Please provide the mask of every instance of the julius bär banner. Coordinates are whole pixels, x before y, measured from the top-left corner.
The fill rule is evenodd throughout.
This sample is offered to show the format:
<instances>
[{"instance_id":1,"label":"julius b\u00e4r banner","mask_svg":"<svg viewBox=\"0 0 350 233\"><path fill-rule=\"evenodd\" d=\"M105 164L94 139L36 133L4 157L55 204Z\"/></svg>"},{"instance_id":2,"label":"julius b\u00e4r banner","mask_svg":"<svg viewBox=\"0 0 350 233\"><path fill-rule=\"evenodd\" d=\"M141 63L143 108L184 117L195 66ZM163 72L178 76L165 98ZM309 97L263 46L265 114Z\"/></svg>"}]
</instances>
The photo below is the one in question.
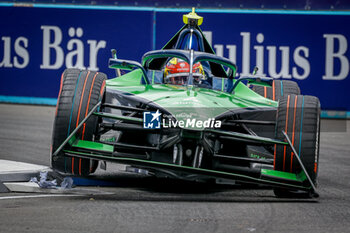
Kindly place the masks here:
<instances>
[{"instance_id":1,"label":"julius b\u00e4r banner","mask_svg":"<svg viewBox=\"0 0 350 233\"><path fill-rule=\"evenodd\" d=\"M139 61L144 53L153 49L160 49L183 24L182 15L190 9L100 7L54 6L49 7L43 6L37 7L0 7L0 96L11 96L57 98L60 75L66 67L88 68L106 73L110 78L114 77L114 70L109 69L107 65L111 49L116 48L118 58L129 59ZM303 94L319 96L323 110L331 110L350 111L350 94L348 90L350 86L349 68L350 52L349 46L350 32L346 26L350 19L350 14L346 12L267 11L231 10L204 10L199 9L197 13L205 18L201 28L217 54L228 58L237 64L239 73L243 75L251 73L255 65L259 67L259 73L270 77L297 81Z\"/></svg>"}]
</instances>

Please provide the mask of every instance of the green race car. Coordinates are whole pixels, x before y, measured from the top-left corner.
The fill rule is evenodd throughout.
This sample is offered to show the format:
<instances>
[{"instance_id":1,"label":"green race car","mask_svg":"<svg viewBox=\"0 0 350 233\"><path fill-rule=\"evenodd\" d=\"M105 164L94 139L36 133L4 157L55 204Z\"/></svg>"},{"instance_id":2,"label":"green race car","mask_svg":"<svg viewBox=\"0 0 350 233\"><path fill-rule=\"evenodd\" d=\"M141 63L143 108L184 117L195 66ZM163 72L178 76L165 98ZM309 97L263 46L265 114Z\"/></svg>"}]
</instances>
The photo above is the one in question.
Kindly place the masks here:
<instances>
[{"instance_id":1,"label":"green race car","mask_svg":"<svg viewBox=\"0 0 350 233\"><path fill-rule=\"evenodd\" d=\"M279 197L304 195L318 197L316 190L319 156L320 104L317 97L300 95L300 89L294 81L278 80L256 75L257 67L250 76L237 77L237 66L227 59L216 55L200 29L203 19L193 11L183 17L184 25L161 50L150 51L144 54L141 63L116 58L114 51L108 67L116 69L117 77L108 80L105 74L88 70L66 69L62 74L52 138L51 166L55 170L62 173L84 176L94 173L100 161L109 161L129 165L133 168L161 177L170 177L188 180L206 181L219 179L245 183L254 183L273 187L275 194ZM122 69L129 72L120 75Z\"/></svg>"}]
</instances>

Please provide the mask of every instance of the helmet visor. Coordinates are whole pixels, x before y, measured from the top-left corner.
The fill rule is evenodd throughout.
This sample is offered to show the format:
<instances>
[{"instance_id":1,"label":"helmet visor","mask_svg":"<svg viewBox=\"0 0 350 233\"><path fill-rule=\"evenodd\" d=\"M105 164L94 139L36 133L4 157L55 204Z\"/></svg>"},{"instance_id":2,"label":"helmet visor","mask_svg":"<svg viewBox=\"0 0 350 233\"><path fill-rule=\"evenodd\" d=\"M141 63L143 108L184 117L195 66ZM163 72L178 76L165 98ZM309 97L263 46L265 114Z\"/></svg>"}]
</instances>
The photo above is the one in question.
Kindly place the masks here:
<instances>
[{"instance_id":1,"label":"helmet visor","mask_svg":"<svg viewBox=\"0 0 350 233\"><path fill-rule=\"evenodd\" d=\"M187 84L190 73L174 73L176 74L171 74L167 75L164 79L164 83L168 84L177 85L185 85ZM193 73L193 78L196 82L196 80L200 80L204 78L204 76L200 73Z\"/></svg>"}]
</instances>

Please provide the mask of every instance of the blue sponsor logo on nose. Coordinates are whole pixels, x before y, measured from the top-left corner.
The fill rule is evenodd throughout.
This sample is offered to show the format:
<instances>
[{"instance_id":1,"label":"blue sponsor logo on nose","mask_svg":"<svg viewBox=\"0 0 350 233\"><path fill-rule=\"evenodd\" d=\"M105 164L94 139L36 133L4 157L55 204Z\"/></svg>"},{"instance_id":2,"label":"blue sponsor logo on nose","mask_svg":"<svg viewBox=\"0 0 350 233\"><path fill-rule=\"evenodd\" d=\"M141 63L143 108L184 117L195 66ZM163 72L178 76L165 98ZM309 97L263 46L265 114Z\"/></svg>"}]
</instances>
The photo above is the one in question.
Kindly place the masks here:
<instances>
[{"instance_id":1,"label":"blue sponsor logo on nose","mask_svg":"<svg viewBox=\"0 0 350 233\"><path fill-rule=\"evenodd\" d=\"M161 125L161 114L158 109L156 112L144 112L143 119L143 127L149 129L159 129Z\"/></svg>"}]
</instances>

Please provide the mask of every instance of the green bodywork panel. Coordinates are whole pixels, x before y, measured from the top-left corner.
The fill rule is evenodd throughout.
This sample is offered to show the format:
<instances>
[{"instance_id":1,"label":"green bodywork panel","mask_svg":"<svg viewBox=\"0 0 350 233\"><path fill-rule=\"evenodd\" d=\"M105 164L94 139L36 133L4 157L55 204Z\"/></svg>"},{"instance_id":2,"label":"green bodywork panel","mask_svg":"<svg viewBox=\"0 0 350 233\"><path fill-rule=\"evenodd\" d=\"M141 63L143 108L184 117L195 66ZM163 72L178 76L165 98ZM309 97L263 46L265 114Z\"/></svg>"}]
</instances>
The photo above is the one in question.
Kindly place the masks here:
<instances>
[{"instance_id":1,"label":"green bodywork panel","mask_svg":"<svg viewBox=\"0 0 350 233\"><path fill-rule=\"evenodd\" d=\"M108 80L106 87L129 95L132 94L145 100L156 104L170 112L177 120L187 120L190 113L192 119L200 120L204 121L210 118L214 118L228 111L243 108L269 108L278 106L277 102L264 98L250 89L244 83L239 83L233 94L216 90L196 87L197 86L186 86L163 84L153 84L147 85L141 84L142 71L138 69L128 73L120 77Z\"/></svg>"},{"instance_id":2,"label":"green bodywork panel","mask_svg":"<svg viewBox=\"0 0 350 233\"><path fill-rule=\"evenodd\" d=\"M113 149L114 147L110 145L89 141L80 140L76 140L73 144L72 147L77 148L81 148L89 150L99 151L104 152L108 152L113 153L114 149Z\"/></svg>"},{"instance_id":3,"label":"green bodywork panel","mask_svg":"<svg viewBox=\"0 0 350 233\"><path fill-rule=\"evenodd\" d=\"M301 182L305 181L307 178L304 172L302 171L298 174L291 173L279 171L267 169L261 169L261 174L266 176L280 178L290 180Z\"/></svg>"},{"instance_id":4,"label":"green bodywork panel","mask_svg":"<svg viewBox=\"0 0 350 233\"><path fill-rule=\"evenodd\" d=\"M74 134L73 136L68 142L69 145L71 145L75 143L76 141L76 137Z\"/></svg>"}]
</instances>

